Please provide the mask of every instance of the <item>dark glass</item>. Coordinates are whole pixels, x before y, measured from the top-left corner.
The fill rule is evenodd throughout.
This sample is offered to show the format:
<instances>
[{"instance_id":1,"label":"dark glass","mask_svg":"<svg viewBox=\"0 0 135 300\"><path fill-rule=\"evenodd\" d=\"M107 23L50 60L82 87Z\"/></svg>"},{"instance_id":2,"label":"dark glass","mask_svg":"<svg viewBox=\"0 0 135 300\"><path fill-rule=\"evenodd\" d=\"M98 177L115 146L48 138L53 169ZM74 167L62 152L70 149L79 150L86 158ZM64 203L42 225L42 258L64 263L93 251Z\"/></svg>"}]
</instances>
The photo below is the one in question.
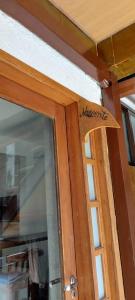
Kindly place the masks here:
<instances>
[{"instance_id":1,"label":"dark glass","mask_svg":"<svg viewBox=\"0 0 135 300\"><path fill-rule=\"evenodd\" d=\"M59 239L59 228L57 204L58 203L56 180L54 134L54 124L53 120L40 114L10 103L4 100L0 99L0 300L48 300L59 300L63 299L61 285L61 269Z\"/></svg>"},{"instance_id":2,"label":"dark glass","mask_svg":"<svg viewBox=\"0 0 135 300\"><path fill-rule=\"evenodd\" d=\"M132 161L131 157L130 148L129 139L127 130L126 117L125 113L126 112L122 111L122 115L123 125L124 133L126 145L128 158L128 162L131 162Z\"/></svg>"}]
</instances>

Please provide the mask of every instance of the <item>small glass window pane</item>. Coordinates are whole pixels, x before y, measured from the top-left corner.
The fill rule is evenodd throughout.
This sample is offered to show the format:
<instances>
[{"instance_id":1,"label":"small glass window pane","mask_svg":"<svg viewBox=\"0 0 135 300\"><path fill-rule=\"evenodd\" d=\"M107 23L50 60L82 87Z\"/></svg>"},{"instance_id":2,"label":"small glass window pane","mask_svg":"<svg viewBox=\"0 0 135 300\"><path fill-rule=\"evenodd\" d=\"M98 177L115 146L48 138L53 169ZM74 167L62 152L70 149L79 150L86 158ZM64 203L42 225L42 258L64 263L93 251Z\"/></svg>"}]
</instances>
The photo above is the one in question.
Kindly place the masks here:
<instances>
[{"instance_id":1,"label":"small glass window pane","mask_svg":"<svg viewBox=\"0 0 135 300\"><path fill-rule=\"evenodd\" d=\"M89 135L85 140L85 155L87 158L91 158L92 157L91 152L91 148Z\"/></svg>"},{"instance_id":2,"label":"small glass window pane","mask_svg":"<svg viewBox=\"0 0 135 300\"><path fill-rule=\"evenodd\" d=\"M130 117L132 128L134 139L135 142L135 115L130 115Z\"/></svg>"},{"instance_id":3,"label":"small glass window pane","mask_svg":"<svg viewBox=\"0 0 135 300\"><path fill-rule=\"evenodd\" d=\"M126 119L125 114L126 113L122 112L123 126L125 139L127 151L128 159L129 162L131 162L131 157L129 143L127 130L126 123Z\"/></svg>"},{"instance_id":4,"label":"small glass window pane","mask_svg":"<svg viewBox=\"0 0 135 300\"><path fill-rule=\"evenodd\" d=\"M102 259L101 255L97 256L96 257L96 270L97 274L98 290L99 300L103 299L105 296L105 289L104 285L103 270Z\"/></svg>"},{"instance_id":5,"label":"small glass window pane","mask_svg":"<svg viewBox=\"0 0 135 300\"><path fill-rule=\"evenodd\" d=\"M99 232L98 217L98 213L97 208L91 208L92 223L93 235L94 243L94 247L96 248L100 247L100 239Z\"/></svg>"},{"instance_id":6,"label":"small glass window pane","mask_svg":"<svg viewBox=\"0 0 135 300\"><path fill-rule=\"evenodd\" d=\"M87 171L88 181L89 195L90 200L93 201L96 199L95 190L94 180L94 176L93 167L91 165L87 165Z\"/></svg>"}]
</instances>

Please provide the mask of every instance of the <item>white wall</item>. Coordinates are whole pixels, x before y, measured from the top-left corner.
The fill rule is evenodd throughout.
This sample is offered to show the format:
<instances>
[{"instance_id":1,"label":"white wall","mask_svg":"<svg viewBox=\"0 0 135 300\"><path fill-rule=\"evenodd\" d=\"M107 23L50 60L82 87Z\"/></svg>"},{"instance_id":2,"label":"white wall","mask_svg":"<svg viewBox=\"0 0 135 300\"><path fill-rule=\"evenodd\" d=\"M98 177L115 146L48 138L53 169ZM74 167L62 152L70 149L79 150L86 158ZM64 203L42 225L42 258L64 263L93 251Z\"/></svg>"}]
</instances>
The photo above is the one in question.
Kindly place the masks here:
<instances>
[{"instance_id":1,"label":"white wall","mask_svg":"<svg viewBox=\"0 0 135 300\"><path fill-rule=\"evenodd\" d=\"M100 104L101 94L100 88L95 81L91 78L75 65L68 60L54 49L28 30L18 22L8 16L0 10L0 48L27 64L49 77L83 97L93 102Z\"/></svg>"}]
</instances>

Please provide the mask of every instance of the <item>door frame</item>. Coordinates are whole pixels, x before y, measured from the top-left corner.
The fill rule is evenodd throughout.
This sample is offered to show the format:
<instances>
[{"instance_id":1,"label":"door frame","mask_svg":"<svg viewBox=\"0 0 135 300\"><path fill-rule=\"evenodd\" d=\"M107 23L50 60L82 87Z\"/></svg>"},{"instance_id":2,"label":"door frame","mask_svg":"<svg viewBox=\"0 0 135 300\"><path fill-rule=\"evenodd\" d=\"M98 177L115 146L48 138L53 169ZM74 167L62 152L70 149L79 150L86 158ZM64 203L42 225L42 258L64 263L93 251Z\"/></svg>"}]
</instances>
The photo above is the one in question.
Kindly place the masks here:
<instances>
[{"instance_id":1,"label":"door frame","mask_svg":"<svg viewBox=\"0 0 135 300\"><path fill-rule=\"evenodd\" d=\"M77 102L83 98L72 92L28 66L4 52L0 50L0 96L9 101L46 115L54 119L55 123L57 163L59 178L60 207L62 230L62 240L64 275L64 284L69 284L69 279L71 275L77 276L78 280L79 299L91 299L95 299L95 288L93 272L93 263L87 215L87 208L86 197L84 173L82 150L82 143L80 137L79 119L77 106ZM71 300L71 296L70 293L65 293L65 300ZM120 278L119 287L122 284Z\"/></svg>"},{"instance_id":2,"label":"door frame","mask_svg":"<svg viewBox=\"0 0 135 300\"><path fill-rule=\"evenodd\" d=\"M90 228L88 218L88 201L87 193L86 164L87 159L84 156L84 138L80 132L79 112L77 103L74 103L66 107L67 133L68 138L69 160L71 184L73 215L75 238L76 260L78 282L80 299L88 299L96 300L98 299L97 290L97 283L92 241L92 228ZM108 275L106 282L107 289L111 291L111 297L106 294L105 300L109 299L113 300L117 299L121 300L125 300L122 275L118 240L116 224L116 220L112 187L107 144L106 129L102 128L103 129L94 130L93 132L96 138L94 148L99 161L96 165L100 178L101 184L104 188L98 187L100 190L100 201L102 201L102 222L106 227L104 231L104 239L106 239L106 256ZM98 180L96 175L96 182L99 186ZM76 174L80 174L77 177ZM106 218L108 218L106 223Z\"/></svg>"},{"instance_id":3,"label":"door frame","mask_svg":"<svg viewBox=\"0 0 135 300\"><path fill-rule=\"evenodd\" d=\"M58 179L58 187L59 199L60 213L61 235L62 250L63 266L63 276L64 278L63 287L69 283L70 276L73 275L76 277L76 265L75 258L74 237L72 217L71 193L70 188L69 170L68 161L67 139L66 134L66 126L65 113L64 106L57 103L46 97L42 95L42 91L35 91L35 86L31 86L31 77L29 82L27 82L27 75L24 79L24 74L21 70L19 79L20 81L18 84L18 78L16 75L14 78L15 73L15 69L8 63L2 61L2 67L0 70L0 97L10 102L24 107L40 113L45 115L53 119L55 126L56 152L56 160ZM69 292L65 292L65 300L71 300L71 295ZM57 88L55 94L56 100L59 95L59 90L57 96ZM64 93L60 92L62 97ZM53 93L50 93L51 98ZM21 77L22 79L22 85L21 82ZM53 97L54 99L54 92Z\"/></svg>"}]
</instances>

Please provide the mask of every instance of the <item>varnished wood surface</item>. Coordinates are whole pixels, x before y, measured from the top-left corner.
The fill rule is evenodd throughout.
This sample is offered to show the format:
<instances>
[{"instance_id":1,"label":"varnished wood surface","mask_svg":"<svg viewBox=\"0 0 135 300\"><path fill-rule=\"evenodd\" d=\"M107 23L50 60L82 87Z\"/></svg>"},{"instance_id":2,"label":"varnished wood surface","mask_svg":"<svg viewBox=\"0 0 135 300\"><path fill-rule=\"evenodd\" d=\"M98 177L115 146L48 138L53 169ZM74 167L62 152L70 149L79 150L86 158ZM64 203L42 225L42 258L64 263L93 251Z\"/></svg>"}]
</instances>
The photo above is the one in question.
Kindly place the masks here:
<instances>
[{"instance_id":1,"label":"varnished wood surface","mask_svg":"<svg viewBox=\"0 0 135 300\"><path fill-rule=\"evenodd\" d=\"M135 268L134 264L135 256L135 207L134 196L132 192L130 179L129 175L128 168L127 156L122 123L121 107L119 95L118 90L118 86L116 82L116 78L112 74L112 87L103 90L103 101L106 108L108 108L117 120L121 127L120 129L115 129L107 128L107 138L109 154L111 172L112 178L112 182L114 197L115 208L117 224L118 235L120 250L123 277L125 294L126 300L134 300L135 290ZM102 78L102 74L99 72L100 79Z\"/></svg>"},{"instance_id":2,"label":"varnished wood surface","mask_svg":"<svg viewBox=\"0 0 135 300\"><path fill-rule=\"evenodd\" d=\"M114 72L118 79L124 78L135 73L135 44L134 40L135 22L131 22L129 27L125 26L121 31L117 32L113 35L111 35L106 39L102 41L98 44L98 52L100 57L105 61L112 72ZM135 3L134 0L133 0L133 4L135 7ZM128 2L131 2L129 1L125 1L130 5ZM123 16L125 15L126 16L128 14L123 14ZM112 25L115 26L113 21ZM121 20L121 17L118 19ZM117 6L115 7L118 7L118 3Z\"/></svg>"},{"instance_id":3,"label":"varnished wood surface","mask_svg":"<svg viewBox=\"0 0 135 300\"><path fill-rule=\"evenodd\" d=\"M96 45L81 31L76 27L75 28L72 22L61 13L47 0L31 0L27 1L23 0L12 0L8 1L2 0L0 2L0 8L6 13L18 21L30 30L71 61L76 65L80 67L85 73L91 76L96 80L98 80L98 68L101 68L104 75L104 78L109 79L109 73L105 63L97 56Z\"/></svg>"},{"instance_id":4,"label":"varnished wood surface","mask_svg":"<svg viewBox=\"0 0 135 300\"><path fill-rule=\"evenodd\" d=\"M80 131L81 139L83 140L85 139L85 135L92 131L93 130L100 128L109 127L116 128L120 128L119 124L118 123L114 118L112 114L104 107L88 101L84 100L80 100L78 103L78 111L79 117Z\"/></svg>"},{"instance_id":5,"label":"varnished wood surface","mask_svg":"<svg viewBox=\"0 0 135 300\"><path fill-rule=\"evenodd\" d=\"M107 147L106 132L104 128L90 132L89 137L87 135L87 140L90 136L90 139L92 158L90 159L85 158L84 147L84 142L82 149L84 161L84 170L86 189L86 193L88 212L89 228L91 245L93 258L97 255L102 255L104 275L105 293L106 296L105 299L110 299L114 300L117 299L121 300L125 299L123 285L121 266L117 232L116 225L116 220L114 208L114 204L110 170L109 166L108 149ZM94 207L98 209L98 219L99 233L101 246L95 249L93 242L93 236L92 223L90 215L90 208ZM86 170L86 164L94 165L94 182L96 197L96 201L90 201L89 194L87 173ZM94 276L94 280L97 284L95 265L94 261L93 267L95 275Z\"/></svg>"},{"instance_id":6,"label":"varnished wood surface","mask_svg":"<svg viewBox=\"0 0 135 300\"><path fill-rule=\"evenodd\" d=\"M107 262L106 266L109 276L109 285L111 293L111 300L116 299L123 300L125 299L123 283L120 255L118 241L117 229L116 224L116 220L114 204L111 176L109 163L108 150L107 140L106 133L106 129L102 129L100 130L96 130L94 133L96 153L97 166L98 172L98 176L100 192L101 204L102 210L103 226L105 243L106 251L106 256Z\"/></svg>"},{"instance_id":7,"label":"varnished wood surface","mask_svg":"<svg viewBox=\"0 0 135 300\"><path fill-rule=\"evenodd\" d=\"M134 0L121 0L116 4L115 0L109 2L106 0L103 3L101 0L97 0L91 3L90 1L86 0L80 0L76 1L68 0L50 0L53 4L63 12L70 19L83 31L96 42L102 41L103 40L131 24L135 21L134 11L135 9L135 4ZM122 14L121 11L125 11L127 13Z\"/></svg>"},{"instance_id":8,"label":"varnished wood surface","mask_svg":"<svg viewBox=\"0 0 135 300\"><path fill-rule=\"evenodd\" d=\"M110 289L110 281L112 285L111 279L109 282L109 280L108 265L107 258L107 252L105 240L105 233L103 225L103 221L102 206L100 191L100 187L99 167L97 163L97 161L99 158L97 154L97 146L99 149L99 146L102 142L101 136L98 135L98 141L96 144L96 139L97 131L100 131L96 129L97 130L91 131L90 131L88 137L87 135L87 139L90 139L91 151L91 158L88 163L88 161L85 157L84 144L84 140L82 140L82 149L84 165L84 171L85 183L87 206L87 220L89 225L90 245L92 254L93 262L93 267L94 281L96 293L95 298L96 300L99 298L98 294L98 290L97 273L95 265L95 257L99 255L102 255L103 277L104 287L105 299L108 298L112 298L111 292ZM86 164L87 164L91 165L91 161L93 161L93 166L94 182L96 201L91 201L90 199L88 181L88 175L86 170L87 166ZM100 246L97 248L95 248L94 243L94 239L93 224L91 214L91 210L94 206L95 207L97 211L97 215L98 225L99 234ZM105 181L103 170L102 171L103 167L102 165L101 173L101 175L105 185ZM110 266L109 266L110 269L112 267Z\"/></svg>"},{"instance_id":9,"label":"varnished wood surface","mask_svg":"<svg viewBox=\"0 0 135 300\"><path fill-rule=\"evenodd\" d=\"M76 94L58 83L37 71L24 63L5 52L1 50L0 51L0 74L4 77L10 79L24 87L25 87L42 95L43 96L47 97L53 101L54 101L63 105L67 105L74 102L75 101L79 101L80 97Z\"/></svg>"},{"instance_id":10,"label":"varnished wood surface","mask_svg":"<svg viewBox=\"0 0 135 300\"><path fill-rule=\"evenodd\" d=\"M87 218L87 208L85 188L84 175L83 171L82 148L79 131L78 109L76 102L66 107L67 134L68 140L68 144L69 162L71 183L72 201L74 229L76 255L77 275L79 287L79 298L80 300L84 299L87 300L91 299L95 299L95 295L98 291L95 291L92 263L93 264L91 253L89 230Z\"/></svg>"},{"instance_id":11,"label":"varnished wood surface","mask_svg":"<svg viewBox=\"0 0 135 300\"><path fill-rule=\"evenodd\" d=\"M118 83L120 97L122 97L120 98L124 97L134 94L135 94L135 77L128 79Z\"/></svg>"}]
</instances>

